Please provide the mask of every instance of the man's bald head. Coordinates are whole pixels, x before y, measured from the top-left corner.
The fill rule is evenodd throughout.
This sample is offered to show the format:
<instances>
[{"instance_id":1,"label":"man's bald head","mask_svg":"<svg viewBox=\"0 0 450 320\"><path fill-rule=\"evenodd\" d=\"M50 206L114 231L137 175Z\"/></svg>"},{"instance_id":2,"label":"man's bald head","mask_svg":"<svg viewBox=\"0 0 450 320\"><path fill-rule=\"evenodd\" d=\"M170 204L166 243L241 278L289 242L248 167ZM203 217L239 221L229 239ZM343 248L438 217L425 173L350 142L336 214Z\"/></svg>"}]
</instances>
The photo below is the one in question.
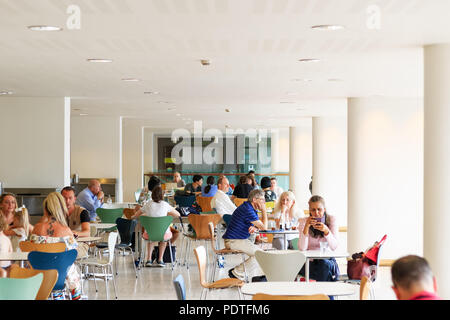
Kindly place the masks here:
<instances>
[{"instance_id":1,"label":"man's bald head","mask_svg":"<svg viewBox=\"0 0 450 320\"><path fill-rule=\"evenodd\" d=\"M99 191L101 191L101 185L99 181L95 179L89 180L88 187L94 195L98 194Z\"/></svg>"}]
</instances>

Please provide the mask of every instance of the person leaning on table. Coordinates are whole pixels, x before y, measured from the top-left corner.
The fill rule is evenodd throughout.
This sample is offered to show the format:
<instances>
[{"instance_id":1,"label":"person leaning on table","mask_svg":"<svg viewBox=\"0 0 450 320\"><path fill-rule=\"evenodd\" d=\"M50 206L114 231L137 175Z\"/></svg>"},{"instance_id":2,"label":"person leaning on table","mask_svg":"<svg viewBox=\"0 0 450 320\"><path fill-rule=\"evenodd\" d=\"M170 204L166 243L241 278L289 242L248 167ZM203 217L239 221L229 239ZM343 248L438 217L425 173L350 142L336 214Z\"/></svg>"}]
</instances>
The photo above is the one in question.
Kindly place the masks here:
<instances>
[{"instance_id":1,"label":"person leaning on table","mask_svg":"<svg viewBox=\"0 0 450 320\"><path fill-rule=\"evenodd\" d=\"M311 216L299 219L299 243L298 241L299 250L303 251L308 250L320 250L320 242L325 241L328 243L328 247L334 251L338 246L338 229L336 219L335 217L327 213L324 199L317 195L313 195L308 202L310 215ZM310 278L319 281L337 281L339 277L339 269L335 258L330 258L328 259L316 259L310 260L309 268L310 272ZM300 272L301 275L305 275L305 267L304 265Z\"/></svg>"},{"instance_id":2,"label":"person leaning on table","mask_svg":"<svg viewBox=\"0 0 450 320\"><path fill-rule=\"evenodd\" d=\"M223 236L225 246L227 249L240 250L247 254L249 257L245 262L228 271L231 278L236 278L244 280L245 276L244 269L244 265L250 279L255 276L261 276L263 273L258 264L255 257L255 251L262 250L249 239L250 233L254 233L258 229L263 230L267 230L267 216L265 204L264 191L260 190L252 190L249 195L248 200L241 205L233 212L232 217L225 233ZM259 220L257 210L261 211L262 216L262 220Z\"/></svg>"},{"instance_id":3,"label":"person leaning on table","mask_svg":"<svg viewBox=\"0 0 450 320\"><path fill-rule=\"evenodd\" d=\"M437 294L437 282L428 263L424 258L414 255L408 255L395 261L391 268L391 273L393 285L392 287L398 300L442 300Z\"/></svg>"}]
</instances>

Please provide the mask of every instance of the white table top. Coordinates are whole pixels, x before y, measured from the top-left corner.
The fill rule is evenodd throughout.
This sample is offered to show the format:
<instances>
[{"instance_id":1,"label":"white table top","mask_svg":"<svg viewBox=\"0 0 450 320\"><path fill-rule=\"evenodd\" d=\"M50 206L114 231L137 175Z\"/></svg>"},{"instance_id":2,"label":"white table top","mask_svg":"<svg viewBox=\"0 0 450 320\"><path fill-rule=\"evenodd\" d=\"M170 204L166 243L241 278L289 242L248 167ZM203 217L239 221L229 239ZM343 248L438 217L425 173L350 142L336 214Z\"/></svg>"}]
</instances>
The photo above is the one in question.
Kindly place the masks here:
<instances>
[{"instance_id":1,"label":"white table top","mask_svg":"<svg viewBox=\"0 0 450 320\"><path fill-rule=\"evenodd\" d=\"M80 242L93 242L98 241L102 239L101 237L80 237L75 239L77 240L75 241Z\"/></svg>"},{"instance_id":2,"label":"white table top","mask_svg":"<svg viewBox=\"0 0 450 320\"><path fill-rule=\"evenodd\" d=\"M90 226L93 226L97 228L98 229L107 229L115 227L117 225L114 223L91 223Z\"/></svg>"},{"instance_id":3,"label":"white table top","mask_svg":"<svg viewBox=\"0 0 450 320\"><path fill-rule=\"evenodd\" d=\"M279 229L275 230L260 230L255 233L264 234L299 234L299 230L292 230Z\"/></svg>"},{"instance_id":4,"label":"white table top","mask_svg":"<svg viewBox=\"0 0 450 320\"><path fill-rule=\"evenodd\" d=\"M315 259L324 258L344 258L349 256L349 253L344 251L333 251L329 249L326 249L323 253L319 250L312 250L302 251L300 252L304 253L307 258L317 258Z\"/></svg>"},{"instance_id":5,"label":"white table top","mask_svg":"<svg viewBox=\"0 0 450 320\"><path fill-rule=\"evenodd\" d=\"M242 286L241 290L243 294L252 295L260 293L275 295L307 295L324 294L332 296L355 295L360 287L353 284L338 282L254 282L252 283L247 283Z\"/></svg>"},{"instance_id":6,"label":"white table top","mask_svg":"<svg viewBox=\"0 0 450 320\"><path fill-rule=\"evenodd\" d=\"M0 260L3 261L15 260L16 261L24 261L28 260L28 252L13 252L11 253L0 253Z\"/></svg>"}]
</instances>

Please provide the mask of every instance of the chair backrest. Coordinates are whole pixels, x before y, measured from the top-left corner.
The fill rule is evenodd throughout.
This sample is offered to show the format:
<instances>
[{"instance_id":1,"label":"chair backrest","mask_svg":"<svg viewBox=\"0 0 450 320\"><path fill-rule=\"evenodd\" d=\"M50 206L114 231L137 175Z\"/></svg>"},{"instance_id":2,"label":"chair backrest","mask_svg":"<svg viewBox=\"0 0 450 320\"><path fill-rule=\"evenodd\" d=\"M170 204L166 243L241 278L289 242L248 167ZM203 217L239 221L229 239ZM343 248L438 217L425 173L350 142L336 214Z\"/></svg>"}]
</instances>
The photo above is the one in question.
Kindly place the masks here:
<instances>
[{"instance_id":1,"label":"chair backrest","mask_svg":"<svg viewBox=\"0 0 450 320\"><path fill-rule=\"evenodd\" d=\"M228 227L231 220L232 216L231 214L224 214L222 217L222 218L224 221L227 227Z\"/></svg>"},{"instance_id":2,"label":"chair backrest","mask_svg":"<svg viewBox=\"0 0 450 320\"><path fill-rule=\"evenodd\" d=\"M131 218L134 214L134 209L130 208L124 208L123 213L126 217L127 219L131 219Z\"/></svg>"},{"instance_id":3,"label":"chair backrest","mask_svg":"<svg viewBox=\"0 0 450 320\"><path fill-rule=\"evenodd\" d=\"M253 296L252 300L330 300L329 296L325 295L326 294L305 295L300 296L296 295L297 296L277 295L273 295L261 293L257 293Z\"/></svg>"},{"instance_id":4,"label":"chair backrest","mask_svg":"<svg viewBox=\"0 0 450 320\"><path fill-rule=\"evenodd\" d=\"M201 286L206 288L208 285L208 283L206 279L206 274L207 260L206 251L204 246L199 246L194 249L194 254L195 254L199 270L199 274L200 282Z\"/></svg>"},{"instance_id":5,"label":"chair backrest","mask_svg":"<svg viewBox=\"0 0 450 320\"><path fill-rule=\"evenodd\" d=\"M213 222L209 222L208 225L208 229L210 234L211 244L213 251L216 252L217 250L215 246L215 237L214 228L215 230L214 224Z\"/></svg>"},{"instance_id":6,"label":"chair backrest","mask_svg":"<svg viewBox=\"0 0 450 320\"><path fill-rule=\"evenodd\" d=\"M102 208L98 208L97 207L96 212L102 223L115 223L116 219L123 216L123 212L124 208L116 208L108 209Z\"/></svg>"},{"instance_id":7,"label":"chair backrest","mask_svg":"<svg viewBox=\"0 0 450 320\"><path fill-rule=\"evenodd\" d=\"M245 198L234 198L233 203L234 201L234 204L238 207L243 203L249 199Z\"/></svg>"},{"instance_id":8,"label":"chair backrest","mask_svg":"<svg viewBox=\"0 0 450 320\"><path fill-rule=\"evenodd\" d=\"M66 278L69 267L74 263L77 256L77 250L73 249L71 250L62 252L54 253L45 252L33 251L28 254L28 259L33 269L42 270L56 269L58 272L58 279L53 289L54 290L59 290L64 289L65 278Z\"/></svg>"},{"instance_id":9,"label":"chair backrest","mask_svg":"<svg viewBox=\"0 0 450 320\"><path fill-rule=\"evenodd\" d=\"M178 207L189 207L193 205L196 199L196 197L195 195L189 196L176 196L175 194L174 199L174 200Z\"/></svg>"},{"instance_id":10,"label":"chair backrest","mask_svg":"<svg viewBox=\"0 0 450 320\"><path fill-rule=\"evenodd\" d=\"M120 236L121 244L131 245L133 232L134 232L136 227L137 221L135 220L130 220L121 218L117 218L115 223L116 223L118 231Z\"/></svg>"},{"instance_id":11,"label":"chair backrest","mask_svg":"<svg viewBox=\"0 0 450 320\"><path fill-rule=\"evenodd\" d=\"M173 281L178 300L186 300L186 292L184 279L182 275L183 274L179 274Z\"/></svg>"},{"instance_id":12,"label":"chair backrest","mask_svg":"<svg viewBox=\"0 0 450 320\"><path fill-rule=\"evenodd\" d=\"M269 201L265 203L266 209L270 209L269 208L273 209L275 205L275 201Z\"/></svg>"},{"instance_id":13,"label":"chair backrest","mask_svg":"<svg viewBox=\"0 0 450 320\"><path fill-rule=\"evenodd\" d=\"M259 250L255 252L255 257L266 277L268 281L294 281L297 275L306 261L306 257L302 252L295 250L283 250L265 251Z\"/></svg>"},{"instance_id":14,"label":"chair backrest","mask_svg":"<svg viewBox=\"0 0 450 320\"><path fill-rule=\"evenodd\" d=\"M221 218L220 214L211 214L203 215L193 214L189 214L188 216L188 220L194 230L196 235L196 239L210 239L210 234L208 225L211 221L214 225L214 227L218 224L221 219Z\"/></svg>"},{"instance_id":15,"label":"chair backrest","mask_svg":"<svg viewBox=\"0 0 450 320\"><path fill-rule=\"evenodd\" d=\"M299 238L295 238L291 240L291 243L294 250L299 250L298 244Z\"/></svg>"},{"instance_id":16,"label":"chair backrest","mask_svg":"<svg viewBox=\"0 0 450 320\"><path fill-rule=\"evenodd\" d=\"M50 252L54 253L58 252L62 252L66 250L66 244L62 242L54 243L36 243L29 241L22 241L19 243L19 247L22 252L40 251L41 252Z\"/></svg>"},{"instance_id":17,"label":"chair backrest","mask_svg":"<svg viewBox=\"0 0 450 320\"><path fill-rule=\"evenodd\" d=\"M27 278L32 277L38 274L43 274L43 280L36 296L36 300L47 300L53 288L56 283L58 276L58 272L56 269L46 270L40 270L17 267L12 269L11 268L10 277L13 278Z\"/></svg>"},{"instance_id":18,"label":"chair backrest","mask_svg":"<svg viewBox=\"0 0 450 320\"><path fill-rule=\"evenodd\" d=\"M214 211L213 210L211 206L211 199L212 201L213 197L208 197L198 196L196 199L197 203L199 204L202 209L202 212Z\"/></svg>"},{"instance_id":19,"label":"chair backrest","mask_svg":"<svg viewBox=\"0 0 450 320\"><path fill-rule=\"evenodd\" d=\"M94 226L90 225L90 236L93 237L97 235L97 228Z\"/></svg>"},{"instance_id":20,"label":"chair backrest","mask_svg":"<svg viewBox=\"0 0 450 320\"><path fill-rule=\"evenodd\" d=\"M112 263L114 258L115 248L118 236L118 232L110 232L108 236L108 241L109 263Z\"/></svg>"},{"instance_id":21,"label":"chair backrest","mask_svg":"<svg viewBox=\"0 0 450 320\"><path fill-rule=\"evenodd\" d=\"M360 285L360 300L369 300L370 290L371 282L368 277L364 276L361 278Z\"/></svg>"},{"instance_id":22,"label":"chair backrest","mask_svg":"<svg viewBox=\"0 0 450 320\"><path fill-rule=\"evenodd\" d=\"M17 278L0 278L0 300L35 300L40 287L43 280L43 274L39 273L34 276L26 278L21 279Z\"/></svg>"},{"instance_id":23,"label":"chair backrest","mask_svg":"<svg viewBox=\"0 0 450 320\"><path fill-rule=\"evenodd\" d=\"M164 235L169 227L173 220L173 216L154 217L142 216L138 217L141 224L147 232L149 241L164 241Z\"/></svg>"}]
</instances>

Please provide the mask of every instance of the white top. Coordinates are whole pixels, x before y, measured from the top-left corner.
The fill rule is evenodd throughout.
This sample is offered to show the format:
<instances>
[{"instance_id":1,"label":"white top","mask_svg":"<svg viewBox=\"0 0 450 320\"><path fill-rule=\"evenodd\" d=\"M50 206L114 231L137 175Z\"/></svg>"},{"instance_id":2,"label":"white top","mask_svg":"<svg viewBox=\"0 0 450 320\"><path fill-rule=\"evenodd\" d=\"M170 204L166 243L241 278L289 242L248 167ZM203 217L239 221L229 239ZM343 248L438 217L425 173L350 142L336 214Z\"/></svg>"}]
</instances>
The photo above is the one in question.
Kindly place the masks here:
<instances>
[{"instance_id":1,"label":"white top","mask_svg":"<svg viewBox=\"0 0 450 320\"><path fill-rule=\"evenodd\" d=\"M14 251L13 250L11 242L8 236L7 236L2 232L0 232L0 255L2 256L10 254ZM12 260L10 259L0 259L4 262L0 262L0 267L8 267L11 263L11 262L7 260Z\"/></svg>"},{"instance_id":2,"label":"white top","mask_svg":"<svg viewBox=\"0 0 450 320\"><path fill-rule=\"evenodd\" d=\"M144 216L155 217L160 217L167 216L169 211L173 211L176 209L173 207L168 203L164 201L160 201L159 203L153 201L149 201L141 208L141 212L142 211ZM166 232L171 229L169 227Z\"/></svg>"},{"instance_id":3,"label":"white top","mask_svg":"<svg viewBox=\"0 0 450 320\"><path fill-rule=\"evenodd\" d=\"M332 296L355 295L360 287L353 284L337 282L291 282L259 282L247 283L242 286L241 290L243 294L253 295L257 293L261 293L275 295L307 295L324 294Z\"/></svg>"},{"instance_id":4,"label":"white top","mask_svg":"<svg viewBox=\"0 0 450 320\"><path fill-rule=\"evenodd\" d=\"M24 228L12 228L14 229L10 229L15 232L15 235L11 236L10 237L14 253L15 252L19 252L21 251L19 245L20 242L25 241L27 240L27 236Z\"/></svg>"},{"instance_id":5,"label":"white top","mask_svg":"<svg viewBox=\"0 0 450 320\"><path fill-rule=\"evenodd\" d=\"M222 216L225 214L233 214L237 207L236 206L231 200L230 197L220 190L216 190L218 191L216 193L211 201L211 207L216 209L217 213L218 213Z\"/></svg>"}]
</instances>

